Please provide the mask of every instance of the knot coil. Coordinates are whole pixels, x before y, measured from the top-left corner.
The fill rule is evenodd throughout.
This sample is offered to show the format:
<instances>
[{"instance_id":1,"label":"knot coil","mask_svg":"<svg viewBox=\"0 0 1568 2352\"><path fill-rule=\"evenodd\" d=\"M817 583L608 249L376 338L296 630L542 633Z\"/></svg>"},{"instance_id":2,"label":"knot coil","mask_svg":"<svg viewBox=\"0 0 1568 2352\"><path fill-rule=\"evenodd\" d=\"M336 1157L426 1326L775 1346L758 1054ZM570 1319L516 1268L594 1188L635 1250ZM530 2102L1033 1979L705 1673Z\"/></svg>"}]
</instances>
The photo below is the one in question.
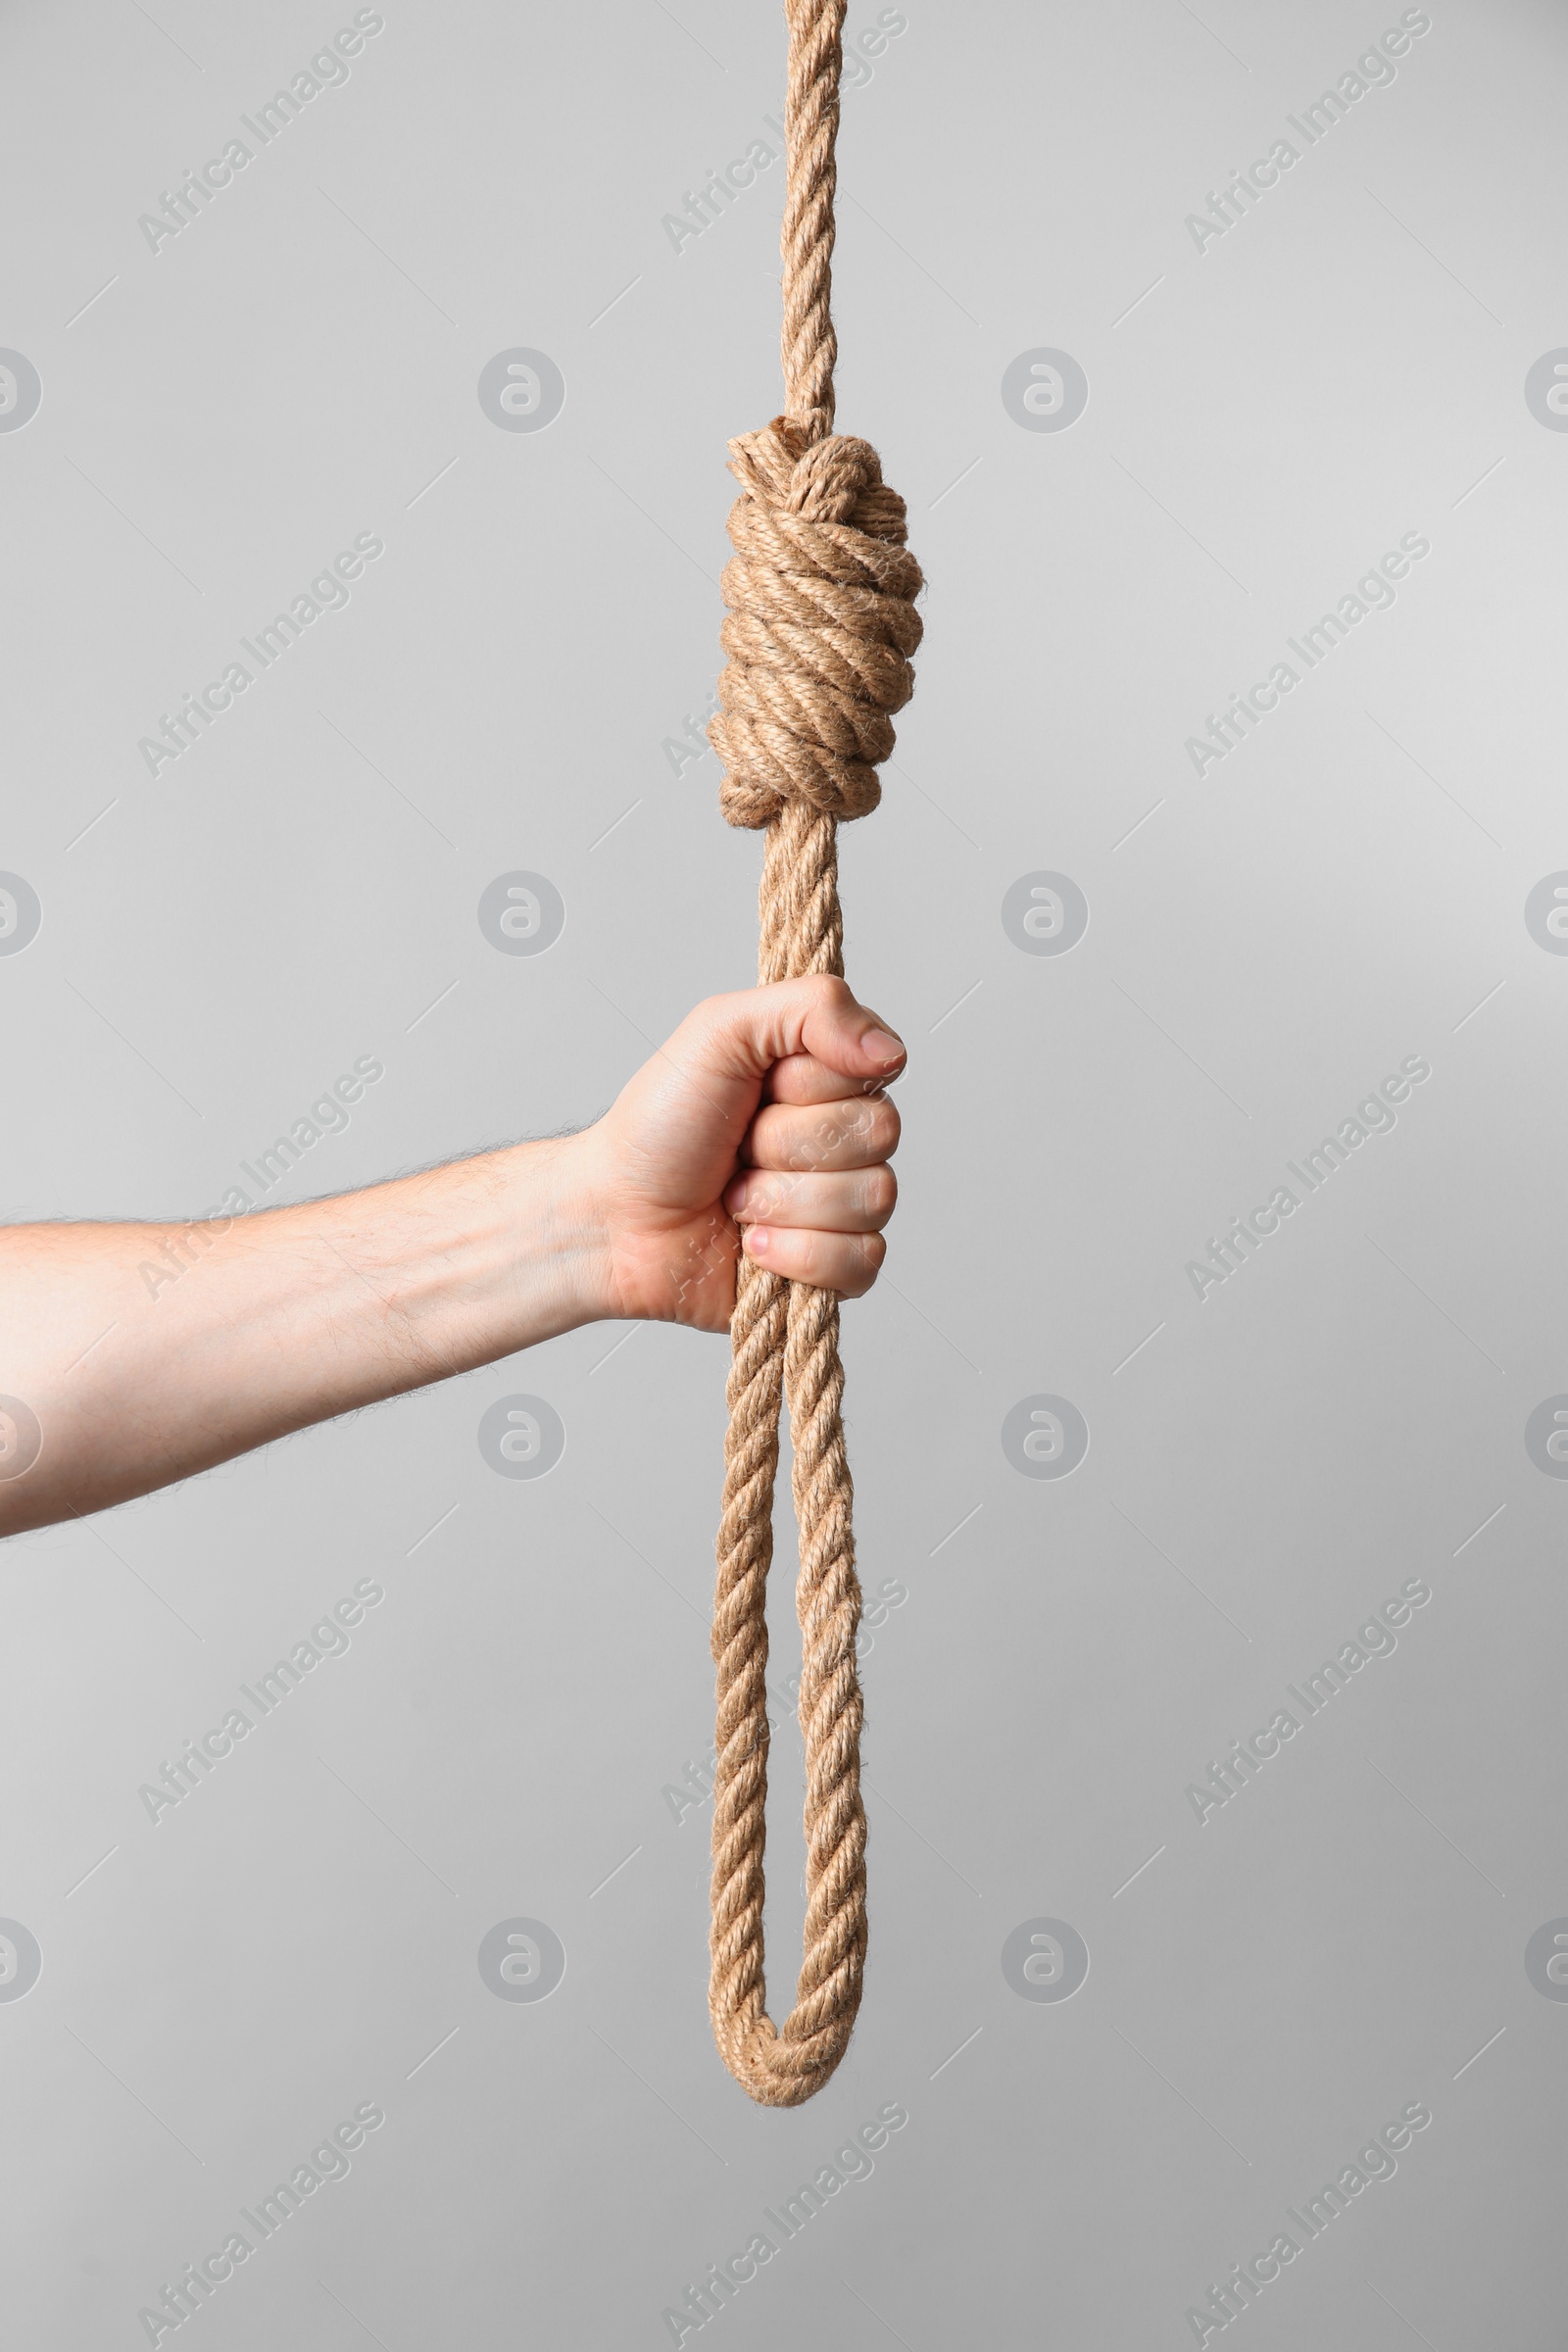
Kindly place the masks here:
<instances>
[{"instance_id":1,"label":"knot coil","mask_svg":"<svg viewBox=\"0 0 1568 2352\"><path fill-rule=\"evenodd\" d=\"M883 482L876 450L855 435L808 438L809 426L784 416L729 443L729 468L742 486L726 526L735 551L719 582L729 611L720 634L728 662L718 681L720 709L707 732L726 771L720 789L721 811L733 826L764 828L792 801L838 820L870 813L881 797L876 765L890 756L896 738L890 715L908 702L914 683L910 661L923 632L913 602L924 584L919 564L906 546L906 501Z\"/></svg>"}]
</instances>

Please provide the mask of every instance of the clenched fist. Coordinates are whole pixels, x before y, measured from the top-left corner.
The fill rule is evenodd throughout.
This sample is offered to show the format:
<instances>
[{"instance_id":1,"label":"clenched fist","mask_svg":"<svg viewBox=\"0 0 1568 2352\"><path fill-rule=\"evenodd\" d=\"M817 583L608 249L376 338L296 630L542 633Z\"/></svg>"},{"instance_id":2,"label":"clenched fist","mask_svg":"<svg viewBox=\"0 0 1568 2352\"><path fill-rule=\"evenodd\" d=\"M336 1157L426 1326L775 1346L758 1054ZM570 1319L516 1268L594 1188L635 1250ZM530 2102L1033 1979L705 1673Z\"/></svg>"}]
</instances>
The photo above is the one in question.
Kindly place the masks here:
<instances>
[{"instance_id":1,"label":"clenched fist","mask_svg":"<svg viewBox=\"0 0 1568 2352\"><path fill-rule=\"evenodd\" d=\"M734 1303L738 1250L776 1273L855 1298L870 1288L886 1252L882 1236L898 1192L890 1160L899 1140L900 1116L884 1091L906 1064L903 1045L838 979L812 977L710 1000L697 1007L626 1087L610 1112L582 1137L587 1192L603 1224L611 1315L675 1320L709 1331L726 1329Z\"/></svg>"}]
</instances>

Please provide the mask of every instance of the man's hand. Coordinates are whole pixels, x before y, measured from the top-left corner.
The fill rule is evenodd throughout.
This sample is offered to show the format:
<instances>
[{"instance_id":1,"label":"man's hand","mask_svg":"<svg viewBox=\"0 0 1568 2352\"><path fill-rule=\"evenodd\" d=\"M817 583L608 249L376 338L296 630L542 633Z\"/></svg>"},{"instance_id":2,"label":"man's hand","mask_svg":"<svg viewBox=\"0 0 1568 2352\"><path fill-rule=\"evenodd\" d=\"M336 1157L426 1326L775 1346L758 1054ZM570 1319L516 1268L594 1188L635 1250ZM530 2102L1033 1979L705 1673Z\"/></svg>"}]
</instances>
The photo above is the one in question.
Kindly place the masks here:
<instances>
[{"instance_id":1,"label":"man's hand","mask_svg":"<svg viewBox=\"0 0 1568 2352\"><path fill-rule=\"evenodd\" d=\"M817 976L710 1000L697 1007L630 1082L607 1116L579 1139L609 1271L608 1315L674 1320L710 1332L728 1328L739 1250L769 1270L855 1298L869 1290L886 1252L881 1231L893 1211L897 1187L889 1161L899 1139L900 1117L883 1089L904 1070L905 1048L841 981Z\"/></svg>"},{"instance_id":2,"label":"man's hand","mask_svg":"<svg viewBox=\"0 0 1568 2352\"><path fill-rule=\"evenodd\" d=\"M881 1089L903 1068L904 1050L840 981L817 977L710 1001L691 1015L595 1126L570 1138L521 1144L330 1200L174 1224L60 1224L0 1228L0 1396L21 1407L0 1424L0 1535L104 1509L334 1415L506 1357L549 1338L606 1317L655 1317L721 1331L731 1315L741 1241L758 1263L852 1297L867 1290L882 1259L899 1120Z\"/></svg>"}]
</instances>

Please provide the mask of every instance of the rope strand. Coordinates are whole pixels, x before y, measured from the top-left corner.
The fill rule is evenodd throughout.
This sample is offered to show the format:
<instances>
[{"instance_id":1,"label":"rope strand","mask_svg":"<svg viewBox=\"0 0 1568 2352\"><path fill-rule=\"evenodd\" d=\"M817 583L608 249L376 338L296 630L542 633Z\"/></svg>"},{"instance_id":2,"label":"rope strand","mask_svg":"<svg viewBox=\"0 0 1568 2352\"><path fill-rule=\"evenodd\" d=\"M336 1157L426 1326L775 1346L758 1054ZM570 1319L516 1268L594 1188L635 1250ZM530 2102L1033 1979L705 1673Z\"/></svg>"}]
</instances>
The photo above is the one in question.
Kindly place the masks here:
<instances>
[{"instance_id":1,"label":"rope strand","mask_svg":"<svg viewBox=\"0 0 1568 2352\"><path fill-rule=\"evenodd\" d=\"M796 2106L823 2086L845 2054L859 2004L866 1948L865 1821L859 1782L860 1695L855 1655L860 1609L852 1526L853 1489L843 1439L838 1296L781 1279L742 1257L737 1273L712 1648L718 1678L710 2004L716 2045L733 2076L759 2104ZM720 805L729 823L767 830L760 903L760 982L844 971L835 840L838 820L870 812L881 795L875 768L894 745L890 716L911 693L921 570L906 548L906 510L868 442L836 435L831 275L844 0L785 0L789 35L782 349L787 414L729 445L730 469L742 487L727 525L736 554L723 571L725 667L710 737L725 768ZM780 2030L766 2014L762 1934L768 1740L766 1592L781 1403L788 1400L801 1557L796 1603L804 1641L799 1711L806 1752L807 1916L796 2004Z\"/></svg>"},{"instance_id":2,"label":"rope strand","mask_svg":"<svg viewBox=\"0 0 1568 2352\"><path fill-rule=\"evenodd\" d=\"M845 0L784 0L789 38L786 109L786 188L781 238L783 270L782 356L787 414L806 427L810 441L822 440L834 430L834 374L838 345L831 318L831 263L835 240L836 157Z\"/></svg>"}]
</instances>

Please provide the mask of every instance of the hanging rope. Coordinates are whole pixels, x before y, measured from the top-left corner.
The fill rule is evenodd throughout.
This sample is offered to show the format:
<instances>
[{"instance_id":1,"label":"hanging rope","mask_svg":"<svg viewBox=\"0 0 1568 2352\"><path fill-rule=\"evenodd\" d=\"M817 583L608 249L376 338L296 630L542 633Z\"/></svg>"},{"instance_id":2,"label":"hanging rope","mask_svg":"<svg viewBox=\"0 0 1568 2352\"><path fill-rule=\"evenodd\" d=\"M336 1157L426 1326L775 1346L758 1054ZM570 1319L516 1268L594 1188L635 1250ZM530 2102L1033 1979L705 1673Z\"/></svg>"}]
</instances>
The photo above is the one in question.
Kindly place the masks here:
<instances>
[{"instance_id":1,"label":"hanging rope","mask_svg":"<svg viewBox=\"0 0 1568 2352\"><path fill-rule=\"evenodd\" d=\"M718 1678L710 2004L717 2049L751 2098L770 2107L802 2104L828 2081L846 2050L859 2003L866 1944L865 1822L859 1785L860 1695L855 1655L860 1605L852 1528L853 1488L843 1439L838 1296L768 1273L742 1256L738 1271L712 1648ZM730 824L767 830L760 895L760 982L844 971L836 853L836 822L869 813L881 796L876 770L896 740L889 715L908 700L921 623L913 606L923 575L906 546L906 503L882 482L878 456L866 441L833 434L836 341L830 311L843 0L788 0L787 187L782 233L785 415L729 444L729 467L742 487L727 523L735 554L723 572L725 667L710 738L725 768L720 805ZM780 2031L766 2014L762 1932L768 1738L766 1592L781 1397L788 1396L801 1563L796 1596L804 1642L799 1711L806 1751L807 1917L796 2005Z\"/></svg>"}]
</instances>

